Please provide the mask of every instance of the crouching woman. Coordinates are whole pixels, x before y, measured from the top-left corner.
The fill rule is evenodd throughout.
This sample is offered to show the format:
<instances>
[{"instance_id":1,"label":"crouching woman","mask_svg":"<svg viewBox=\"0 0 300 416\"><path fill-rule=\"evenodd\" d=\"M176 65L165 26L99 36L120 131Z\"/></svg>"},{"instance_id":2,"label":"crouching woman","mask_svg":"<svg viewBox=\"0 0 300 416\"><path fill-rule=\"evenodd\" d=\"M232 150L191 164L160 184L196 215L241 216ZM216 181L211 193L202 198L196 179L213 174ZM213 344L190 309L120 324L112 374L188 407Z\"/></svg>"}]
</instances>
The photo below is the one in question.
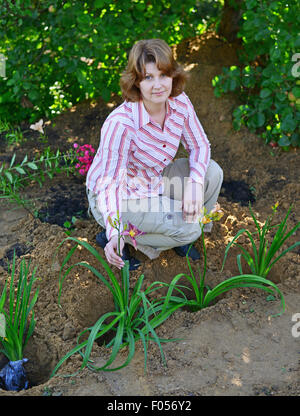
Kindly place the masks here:
<instances>
[{"instance_id":1,"label":"crouching woman","mask_svg":"<svg viewBox=\"0 0 300 416\"><path fill-rule=\"evenodd\" d=\"M190 100L183 90L187 75L173 57L171 48L162 40L158 39L139 40L131 49L126 70L122 74L120 83L124 102L109 114L102 127L99 148L88 172L86 184L90 209L96 221L105 230L97 234L96 241L104 249L107 261L120 269L124 264L124 260L129 260L131 270L138 268L141 262L130 255L128 244L133 244L128 235L121 242L121 257L117 254L118 232L110 223L109 218L115 218L119 212L121 225L129 222L144 233L137 238L137 248L151 259L157 258L162 251L173 248L177 255L185 256L190 244L199 238L201 232L198 220L204 206L209 212L216 204L223 180L223 172L219 165L211 159L210 144ZM189 157L174 160L180 143L187 149ZM194 246L189 254L193 261L201 257Z\"/></svg>"}]
</instances>

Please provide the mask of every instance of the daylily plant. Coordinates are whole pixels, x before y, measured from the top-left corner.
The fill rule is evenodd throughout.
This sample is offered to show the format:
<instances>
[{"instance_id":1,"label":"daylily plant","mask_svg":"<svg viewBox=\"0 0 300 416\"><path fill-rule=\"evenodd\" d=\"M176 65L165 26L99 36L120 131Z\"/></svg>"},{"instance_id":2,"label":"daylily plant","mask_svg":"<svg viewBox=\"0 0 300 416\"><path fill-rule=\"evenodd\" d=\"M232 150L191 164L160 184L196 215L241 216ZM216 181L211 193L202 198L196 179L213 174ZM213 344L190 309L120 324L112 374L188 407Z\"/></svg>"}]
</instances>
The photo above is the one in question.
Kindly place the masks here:
<instances>
[{"instance_id":1,"label":"daylily plant","mask_svg":"<svg viewBox=\"0 0 300 416\"><path fill-rule=\"evenodd\" d=\"M206 272L206 263L207 257L203 229L205 224L207 224L213 221L218 221L222 218L224 214L218 203L213 210L209 213L204 208L203 216L199 222L202 231L201 235L203 248L204 260L203 273L201 273L199 268L200 283L198 283L191 267L189 257L188 258L189 250L187 251L186 257L191 276L185 273L181 273L175 276L170 285L166 297L166 305L175 301L189 307L191 311L196 311L206 307L218 296L226 292L235 288L246 287L254 287L262 289L272 294L277 291L281 299L282 308L284 312L285 306L284 298L278 287L273 282L255 274L243 274L228 279L222 282L212 289L208 288L207 293L204 295L205 284L204 283ZM190 283L194 291L195 299L190 300L186 298L171 296L174 289L178 289L177 284L182 278L186 278ZM191 249L193 244L189 245Z\"/></svg>"},{"instance_id":2,"label":"daylily plant","mask_svg":"<svg viewBox=\"0 0 300 416\"><path fill-rule=\"evenodd\" d=\"M252 273L264 277L266 277L275 263L281 259L285 254L300 245L300 241L296 242L289 247L282 251L282 248L288 238L295 234L300 225L299 221L291 230L287 232L287 227L286 223L291 211L292 207L290 207L284 219L280 224L272 225L273 216L277 212L278 202L276 202L272 208L272 213L266 220L263 226L259 224L250 205L249 209L257 231L255 232L250 232L249 230L245 229L240 230L226 247L224 259L222 267L223 268L230 248L235 245L241 249L242 253L237 256L237 264L240 273L243 273L242 268L241 258L245 258L244 259L250 268ZM247 250L237 243L238 238L245 233L251 243L251 250ZM274 237L272 239L268 236L271 230L276 230ZM258 236L258 241L256 241Z\"/></svg>"},{"instance_id":3,"label":"daylily plant","mask_svg":"<svg viewBox=\"0 0 300 416\"><path fill-rule=\"evenodd\" d=\"M16 254L14 251L13 261L11 269L10 284L8 288L8 280L5 284L0 299L0 316L2 321L0 336L0 353L2 353L8 358L9 362L0 371L0 388L7 390L14 390L18 391L27 388L29 383L23 365L29 360L23 356L25 347L29 339L32 335L35 327L34 307L38 297L39 289L38 287L33 294L33 285L36 280L36 275L37 267L30 273L30 264L24 258L21 260L17 288L15 287L16 279Z\"/></svg>"},{"instance_id":4,"label":"daylily plant","mask_svg":"<svg viewBox=\"0 0 300 416\"><path fill-rule=\"evenodd\" d=\"M135 248L137 251L137 246L136 239L137 237L146 234L140 230L135 226L129 222L128 223L128 229L125 229L122 233L123 236L127 235L130 237Z\"/></svg>"},{"instance_id":5,"label":"daylily plant","mask_svg":"<svg viewBox=\"0 0 300 416\"><path fill-rule=\"evenodd\" d=\"M117 229L119 241L121 240L119 239L124 237L122 236L126 236L126 235L130 237L135 249L137 250L137 244L136 239L137 237L146 234L140 230L134 225L128 221L128 223L124 224L123 231L120 231L121 226L120 217L119 219L119 214L117 211L117 217L114 221L109 215L108 220L110 224L113 228ZM119 245L118 247L118 252L120 256L120 254Z\"/></svg>"},{"instance_id":6,"label":"daylily plant","mask_svg":"<svg viewBox=\"0 0 300 416\"><path fill-rule=\"evenodd\" d=\"M132 360L135 350L135 342L140 339L143 343L145 358L145 370L146 368L148 343L152 339L158 344L163 361L165 362L161 342L168 342L174 340L162 340L156 335L155 328L162 324L172 313L182 306L179 302L166 305L165 298L149 300L147 295L162 288L161 282L153 282L145 291L141 291L144 275L140 276L131 292L129 286L129 263L127 259L121 271L121 284L106 261L101 256L96 249L85 241L68 236L60 245L67 241L73 241L77 244L70 249L61 266L59 284L59 302L61 294L62 283L73 267L80 265L93 272L110 291L114 299L115 311L107 313L100 317L94 326L85 330L79 335L76 347L60 360L53 371L52 377L65 360L78 351L83 357L82 369L86 366L97 371L113 371L125 367ZM94 341L102 336L110 330L116 334L107 346L112 346L111 356L102 367L96 367L91 364L90 355ZM105 278L97 269L85 261L74 264L68 268L62 277L62 271L79 245L85 248L102 264L110 279ZM131 223L125 224L122 231L118 212L116 219L109 218L110 225L118 230L118 252L120 256L120 240L125 235L129 235L136 249L136 238L144 233ZM110 368L120 350L128 344L128 357L121 366ZM79 341L87 332L91 333L86 341Z\"/></svg>"}]
</instances>

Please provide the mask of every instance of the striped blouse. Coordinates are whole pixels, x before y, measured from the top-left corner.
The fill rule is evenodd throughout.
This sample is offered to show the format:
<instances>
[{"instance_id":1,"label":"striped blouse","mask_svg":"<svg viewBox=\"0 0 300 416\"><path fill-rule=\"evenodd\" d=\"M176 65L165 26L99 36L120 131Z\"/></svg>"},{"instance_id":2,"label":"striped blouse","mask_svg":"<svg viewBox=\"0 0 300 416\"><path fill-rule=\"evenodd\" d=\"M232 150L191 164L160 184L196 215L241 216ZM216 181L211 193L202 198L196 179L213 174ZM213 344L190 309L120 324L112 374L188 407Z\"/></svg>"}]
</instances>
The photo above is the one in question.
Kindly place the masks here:
<instances>
[{"instance_id":1,"label":"striped blouse","mask_svg":"<svg viewBox=\"0 0 300 416\"><path fill-rule=\"evenodd\" d=\"M156 196L163 193L163 181L162 174L163 170L174 158L181 142L189 154L190 178L197 182L204 183L204 178L210 159L210 144L187 95L183 93L176 97L170 97L167 101L167 109L163 129L159 124L152 120L145 108L142 100L138 102L124 102L109 114L102 127L100 144L92 164L87 175L86 186L97 195L97 205L106 225L106 234L108 239L118 232L108 223L108 217L115 219L118 211L121 219L122 199L135 199Z\"/></svg>"}]
</instances>

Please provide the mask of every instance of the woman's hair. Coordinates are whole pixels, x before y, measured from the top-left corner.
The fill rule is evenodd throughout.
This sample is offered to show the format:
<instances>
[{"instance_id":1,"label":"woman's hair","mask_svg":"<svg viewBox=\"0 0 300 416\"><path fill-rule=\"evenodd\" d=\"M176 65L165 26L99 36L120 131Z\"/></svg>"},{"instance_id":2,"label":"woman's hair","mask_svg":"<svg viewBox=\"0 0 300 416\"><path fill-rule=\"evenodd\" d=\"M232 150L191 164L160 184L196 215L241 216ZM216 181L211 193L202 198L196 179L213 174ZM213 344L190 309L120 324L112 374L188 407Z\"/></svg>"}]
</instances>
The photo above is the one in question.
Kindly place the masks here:
<instances>
[{"instance_id":1,"label":"woman's hair","mask_svg":"<svg viewBox=\"0 0 300 416\"><path fill-rule=\"evenodd\" d=\"M139 83L145 78L145 68L146 64L152 62L156 64L158 69L166 75L173 78L171 96L175 97L182 93L187 76L183 69L175 60L171 49L166 42L160 39L150 39L148 40L141 40L134 44L129 54L128 62L127 66L120 79L120 83L123 99L129 101L139 101L141 97L139 86Z\"/></svg>"}]
</instances>

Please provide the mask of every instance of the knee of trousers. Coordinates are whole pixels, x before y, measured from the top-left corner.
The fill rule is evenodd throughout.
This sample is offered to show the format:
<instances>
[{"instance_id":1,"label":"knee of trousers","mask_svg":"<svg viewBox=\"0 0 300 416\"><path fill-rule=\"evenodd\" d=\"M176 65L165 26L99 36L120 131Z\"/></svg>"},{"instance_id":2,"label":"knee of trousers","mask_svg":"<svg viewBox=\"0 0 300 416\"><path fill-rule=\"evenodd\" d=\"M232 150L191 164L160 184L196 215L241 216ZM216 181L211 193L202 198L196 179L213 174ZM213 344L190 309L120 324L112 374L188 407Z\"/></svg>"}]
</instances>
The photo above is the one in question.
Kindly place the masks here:
<instances>
[{"instance_id":1,"label":"knee of trousers","mask_svg":"<svg viewBox=\"0 0 300 416\"><path fill-rule=\"evenodd\" d=\"M213 160L211 160L212 169L213 173L213 177L216 184L219 184L223 182L223 170L218 163Z\"/></svg>"},{"instance_id":2,"label":"knee of trousers","mask_svg":"<svg viewBox=\"0 0 300 416\"><path fill-rule=\"evenodd\" d=\"M201 235L201 229L199 224L189 224L187 223L186 225L171 233L170 232L170 237L181 245L191 244L192 243L198 239Z\"/></svg>"},{"instance_id":3,"label":"knee of trousers","mask_svg":"<svg viewBox=\"0 0 300 416\"><path fill-rule=\"evenodd\" d=\"M210 167L206 180L205 189L205 193L208 195L213 195L216 191L221 189L221 186L223 182L223 171L221 167L214 161L212 159Z\"/></svg>"},{"instance_id":4,"label":"knee of trousers","mask_svg":"<svg viewBox=\"0 0 300 416\"><path fill-rule=\"evenodd\" d=\"M224 174L223 173L223 169L215 162L217 166L216 167L217 171L216 173L218 180L218 185L221 185L223 181Z\"/></svg>"}]
</instances>

